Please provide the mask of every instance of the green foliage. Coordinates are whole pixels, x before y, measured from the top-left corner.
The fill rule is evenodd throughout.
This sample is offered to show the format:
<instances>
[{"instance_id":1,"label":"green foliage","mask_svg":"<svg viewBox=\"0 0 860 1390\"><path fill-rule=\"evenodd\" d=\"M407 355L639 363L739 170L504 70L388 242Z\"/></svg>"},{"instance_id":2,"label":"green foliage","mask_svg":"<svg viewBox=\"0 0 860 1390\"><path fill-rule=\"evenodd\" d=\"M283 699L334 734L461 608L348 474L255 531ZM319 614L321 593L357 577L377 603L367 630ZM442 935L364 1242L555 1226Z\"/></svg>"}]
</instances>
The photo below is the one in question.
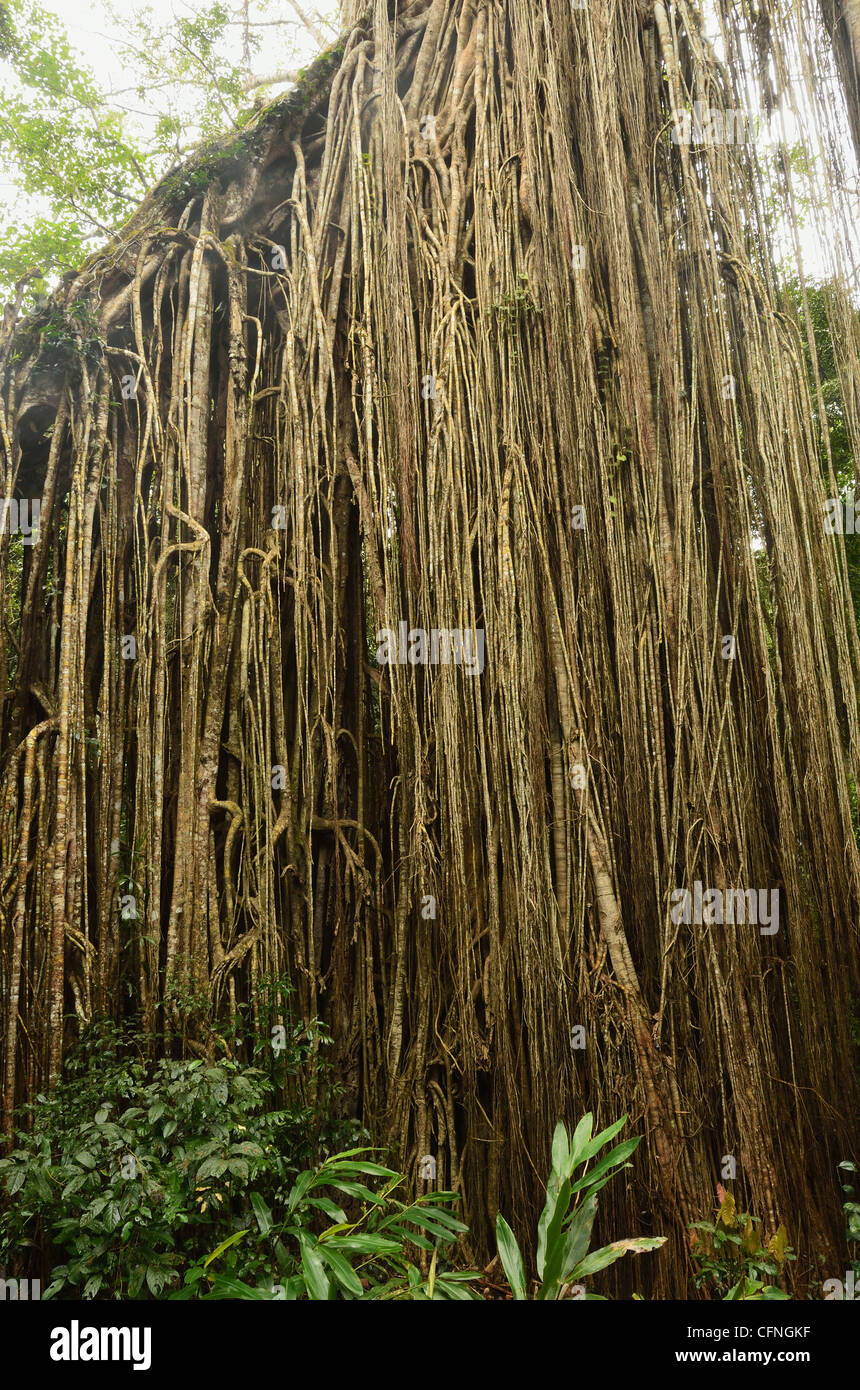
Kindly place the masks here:
<instances>
[{"instance_id":1,"label":"green foliage","mask_svg":"<svg viewBox=\"0 0 860 1390\"><path fill-rule=\"evenodd\" d=\"M809 282L804 286L795 278L789 282L786 290L787 296L797 311L801 311L805 297L815 350L815 363L812 358L806 334L803 335L803 352L814 407L816 408L815 367L820 379L826 419L820 422L815 415L816 425L827 430L837 479L842 486L853 479L853 459L848 432L831 328L834 290L828 283L817 285ZM821 459L824 466L826 456L822 439Z\"/></svg>"},{"instance_id":2,"label":"green foliage","mask_svg":"<svg viewBox=\"0 0 860 1390\"><path fill-rule=\"evenodd\" d=\"M96 365L103 359L104 344L99 334L97 323L88 304L82 300L71 305L65 313L55 310L40 310L33 317L32 326L41 336L44 350L42 362L60 363L64 361L75 363L81 354Z\"/></svg>"},{"instance_id":3,"label":"green foliage","mask_svg":"<svg viewBox=\"0 0 860 1390\"><path fill-rule=\"evenodd\" d=\"M7 0L8 36L5 44L8 72L0 85L4 117L0 130L0 157L26 194L39 195L51 209L24 231L7 210L0 225L0 281L5 287L29 275L36 291L43 290L48 274L82 261L95 236L102 236L121 223L154 179L158 161L155 152L146 152L130 138L121 113L106 103L94 74L78 59L57 17L33 0Z\"/></svg>"},{"instance_id":4,"label":"green foliage","mask_svg":"<svg viewBox=\"0 0 860 1390\"><path fill-rule=\"evenodd\" d=\"M354 1147L299 1175L285 1199L270 1206L255 1193L250 1198L255 1218L250 1228L242 1229L186 1271L183 1289L172 1298L287 1300L470 1300L476 1297L469 1285L475 1275L440 1267L439 1252L453 1249L458 1236L468 1229L449 1210L459 1199L454 1192L430 1192L407 1204L393 1195L405 1180L400 1174L363 1156L370 1151ZM415 1264L413 1251L431 1256L427 1273Z\"/></svg>"},{"instance_id":5,"label":"green foliage","mask_svg":"<svg viewBox=\"0 0 860 1390\"><path fill-rule=\"evenodd\" d=\"M856 1276L860 1280L860 1243L860 1208L860 1203L854 1200L855 1194L855 1187L848 1183L842 1183L842 1189L847 1198L842 1207L846 1220L848 1242L852 1268ZM856 1164L847 1160L842 1162L837 1166L846 1173L856 1174L858 1169Z\"/></svg>"},{"instance_id":6,"label":"green foliage","mask_svg":"<svg viewBox=\"0 0 860 1390\"><path fill-rule=\"evenodd\" d=\"M10 56L12 50L13 32L8 6L5 2L0 7L0 57L5 58Z\"/></svg>"},{"instance_id":7,"label":"green foliage","mask_svg":"<svg viewBox=\"0 0 860 1390\"><path fill-rule=\"evenodd\" d=\"M278 1084L264 1068L232 1061L149 1061L143 1036L101 1020L84 1033L53 1096L40 1096L12 1154L0 1161L0 1263L12 1271L27 1249L47 1250L54 1264L44 1297L288 1300L471 1301L479 1298L475 1272L455 1268L458 1241L468 1230L453 1210L460 1197L452 1192L429 1192L408 1201L404 1176L376 1161L363 1145L322 1157L322 1131L344 1134L320 1106L271 1108ZM538 1227L538 1300L567 1297L571 1286L631 1252L659 1248L664 1237L621 1240L588 1254L599 1190L628 1162L640 1139L624 1141L587 1166L622 1127L624 1119L592 1138L592 1115L587 1114L570 1139L562 1123L555 1130L545 1208ZM524 1261L508 1223L499 1214L497 1232L500 1258L517 1301L529 1298ZM299 1076L309 1068L309 1033L293 1030L278 1064Z\"/></svg>"},{"instance_id":8,"label":"green foliage","mask_svg":"<svg viewBox=\"0 0 860 1390\"><path fill-rule=\"evenodd\" d=\"M562 1121L557 1124L552 1141L552 1167L547 1185L545 1206L538 1225L537 1268L539 1279L535 1300L556 1300L570 1296L571 1286L617 1261L627 1253L657 1249L665 1243L666 1237L648 1237L619 1240L588 1254L597 1207L597 1194L616 1174L619 1169L633 1166L627 1161L640 1142L640 1136L622 1142L599 1159L590 1170L587 1166L601 1148L617 1135L626 1122L627 1116L592 1138L593 1115L588 1112L579 1123L571 1139ZM524 1260L510 1227L500 1212L497 1218L496 1231L499 1256L516 1302L529 1299ZM601 1295L586 1293L586 1299L601 1299ZM575 1169L583 1168L582 1176L574 1180Z\"/></svg>"},{"instance_id":9,"label":"green foliage","mask_svg":"<svg viewBox=\"0 0 860 1390\"><path fill-rule=\"evenodd\" d=\"M39 1097L11 1155L0 1161L0 1264L13 1270L29 1248L46 1249L54 1262L46 1298L62 1293L80 1297L158 1297L191 1262L253 1220L254 1203L284 1201L302 1165L326 1150L328 1138L355 1134L354 1123L339 1123L332 1117L317 1050L320 1030L300 1025L285 1027L286 1043L276 1059L261 1041L261 1066L243 1065L234 1059L150 1062L145 1037L100 1020L85 1033L53 1095Z\"/></svg>"},{"instance_id":10,"label":"green foliage","mask_svg":"<svg viewBox=\"0 0 860 1390\"><path fill-rule=\"evenodd\" d=\"M789 1295L773 1284L765 1281L781 1276L786 1263L796 1258L788 1244L785 1228L781 1225L764 1247L758 1228L761 1220L746 1213L738 1213L731 1192L720 1189L720 1208L716 1222L692 1222L690 1229L698 1233L694 1238L693 1254L698 1266L694 1279L696 1289L707 1287L716 1296L726 1301L787 1300Z\"/></svg>"},{"instance_id":11,"label":"green foliage","mask_svg":"<svg viewBox=\"0 0 860 1390\"><path fill-rule=\"evenodd\" d=\"M533 315L542 312L532 295L527 275L519 272L514 290L505 293L493 306L500 325L509 333L513 333Z\"/></svg>"},{"instance_id":12,"label":"green foliage","mask_svg":"<svg viewBox=\"0 0 860 1390\"><path fill-rule=\"evenodd\" d=\"M787 297L797 312L801 312L805 297L815 354L813 359L806 331L802 335L802 346L813 410L813 420L818 433L821 469L828 497L830 492L826 444L828 440L838 488L843 502L854 492L854 461L846 418L843 396L831 326L835 288L827 283L819 285L808 283L804 286L796 278L788 282L786 290ZM845 534L840 541L844 545L855 619L860 627L860 534ZM815 377L816 369L820 383L824 415L820 415Z\"/></svg>"},{"instance_id":13,"label":"green foliage","mask_svg":"<svg viewBox=\"0 0 860 1390\"><path fill-rule=\"evenodd\" d=\"M9 208L0 213L0 292L8 296L15 283L26 282L25 307L52 285L58 273L78 266L134 212L150 188L202 142L208 149L237 136L261 115L265 90L284 83L296 52L295 19L269 0L254 0L239 22L234 6L215 0L163 16L150 5L104 4L105 21L113 29L114 51L129 77L112 93L71 44L61 21L38 0L8 0L0 10L0 89L4 118L0 131L0 162L32 203L25 211ZM181 191L196 194L209 183L218 160L205 158L173 177ZM323 56L329 65L343 53L340 45ZM333 24L315 19L318 43L320 23L333 31Z\"/></svg>"}]
</instances>

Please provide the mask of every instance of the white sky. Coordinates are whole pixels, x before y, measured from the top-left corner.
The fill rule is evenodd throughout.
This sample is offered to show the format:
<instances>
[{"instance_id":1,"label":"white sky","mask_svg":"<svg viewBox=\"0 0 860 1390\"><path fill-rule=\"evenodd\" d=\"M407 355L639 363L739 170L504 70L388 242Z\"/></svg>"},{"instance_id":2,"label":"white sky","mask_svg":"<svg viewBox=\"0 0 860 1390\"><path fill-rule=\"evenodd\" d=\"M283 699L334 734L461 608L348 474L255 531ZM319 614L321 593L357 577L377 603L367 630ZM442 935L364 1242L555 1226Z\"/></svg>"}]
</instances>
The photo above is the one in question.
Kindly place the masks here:
<instances>
[{"instance_id":1,"label":"white sky","mask_svg":"<svg viewBox=\"0 0 860 1390\"><path fill-rule=\"evenodd\" d=\"M133 37L133 29L125 30L102 0L42 0L43 6L62 21L70 40L106 90L115 91L135 83L134 67L124 52L124 42ZM251 0L251 18L270 22L261 31L263 44L259 52L252 53L252 65L256 76L288 67L305 66L321 51L321 46L292 12L287 0L262 5ZM197 0L146 0L135 7L138 12L149 11L166 26L174 16L194 17L209 8ZM338 35L337 0L304 0L300 7L305 13L319 18L321 29L328 23L332 42ZM234 60L239 64L242 54L242 33L240 25L232 29L235 40ZM230 10L241 11L239 0L224 0ZM136 94L132 93L122 99L134 104ZM113 9L122 10L122 0L118 0ZM271 20L287 21L282 25L272 25Z\"/></svg>"}]
</instances>

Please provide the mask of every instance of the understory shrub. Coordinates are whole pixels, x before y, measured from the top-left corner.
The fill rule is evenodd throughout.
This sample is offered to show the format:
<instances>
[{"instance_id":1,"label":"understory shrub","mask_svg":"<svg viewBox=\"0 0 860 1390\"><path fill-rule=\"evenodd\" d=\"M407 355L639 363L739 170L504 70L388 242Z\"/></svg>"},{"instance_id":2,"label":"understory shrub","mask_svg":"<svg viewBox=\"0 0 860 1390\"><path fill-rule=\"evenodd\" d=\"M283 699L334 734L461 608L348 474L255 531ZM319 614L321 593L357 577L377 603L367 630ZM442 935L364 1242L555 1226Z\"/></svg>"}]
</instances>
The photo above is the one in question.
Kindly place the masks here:
<instances>
[{"instance_id":1,"label":"understory shrub","mask_svg":"<svg viewBox=\"0 0 860 1390\"><path fill-rule=\"evenodd\" d=\"M538 1226L537 1257L538 1282L531 1296L539 1301L576 1297L604 1301L603 1296L586 1289L579 1281L613 1264L624 1255L657 1249L665 1243L666 1237L641 1237L618 1240L589 1254L588 1250L597 1210L597 1194L621 1169L633 1166L627 1161L640 1142L640 1136L629 1139L611 1149L588 1170L586 1165L625 1126L627 1115L592 1138L593 1115L587 1112L571 1137L561 1121L555 1128L552 1145L552 1166L546 1189L546 1201ZM499 1256L516 1301L530 1299L530 1290L526 1280L524 1260L511 1228L500 1213L495 1224ZM584 1170L579 1178L573 1179L576 1168Z\"/></svg>"},{"instance_id":2,"label":"understory shrub","mask_svg":"<svg viewBox=\"0 0 860 1390\"><path fill-rule=\"evenodd\" d=\"M332 1107L337 1088L331 1085L319 1049L327 1039L319 1026L283 1024L278 1050L254 1044L255 1064L246 1065L228 1056L216 1061L150 1060L146 1037L100 1019L85 1032L52 1095L43 1095L22 1115L13 1150L0 1163L0 1263L7 1275L32 1273L36 1253L49 1263L49 1279L43 1297L157 1298L174 1285L190 1263L253 1219L252 1200L276 1203L286 1199L297 1175L306 1164L324 1158L334 1145L362 1137L355 1121L337 1119Z\"/></svg>"},{"instance_id":3,"label":"understory shrub","mask_svg":"<svg viewBox=\"0 0 860 1390\"><path fill-rule=\"evenodd\" d=\"M255 1192L251 1198L255 1220L254 1229L241 1229L186 1272L183 1289L174 1298L308 1299L429 1300L478 1298L468 1285L476 1276L472 1271L454 1271L443 1262L467 1228L449 1209L460 1200L456 1192L429 1192L411 1202L403 1202L394 1193L406 1182L402 1175L369 1159L360 1147L335 1156L298 1177L277 1215ZM415 1260L424 1251L423 1269Z\"/></svg>"},{"instance_id":4,"label":"understory shrub","mask_svg":"<svg viewBox=\"0 0 860 1390\"><path fill-rule=\"evenodd\" d=\"M715 1222L695 1221L690 1228L694 1233L692 1252L698 1267L693 1277L697 1289L707 1288L714 1297L727 1301L787 1300L790 1296L770 1281L781 1276L786 1263L795 1259L782 1224L764 1246L759 1228L761 1219L737 1211L733 1194L720 1186L718 1190L719 1211Z\"/></svg>"}]
</instances>

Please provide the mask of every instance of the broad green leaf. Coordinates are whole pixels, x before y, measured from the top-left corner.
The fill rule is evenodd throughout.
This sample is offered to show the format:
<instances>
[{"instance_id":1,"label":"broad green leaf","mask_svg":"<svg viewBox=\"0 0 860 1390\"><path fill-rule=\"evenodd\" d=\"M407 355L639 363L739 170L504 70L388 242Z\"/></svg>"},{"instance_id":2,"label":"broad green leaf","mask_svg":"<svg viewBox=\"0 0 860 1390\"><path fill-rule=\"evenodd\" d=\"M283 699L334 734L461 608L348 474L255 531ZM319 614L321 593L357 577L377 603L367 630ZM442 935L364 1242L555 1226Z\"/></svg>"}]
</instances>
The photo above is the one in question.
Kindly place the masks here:
<instances>
[{"instance_id":1,"label":"broad green leaf","mask_svg":"<svg viewBox=\"0 0 860 1390\"><path fill-rule=\"evenodd\" d=\"M13 1195L22 1188L26 1180L26 1170L22 1164L10 1174L6 1186L9 1195Z\"/></svg>"},{"instance_id":2,"label":"broad green leaf","mask_svg":"<svg viewBox=\"0 0 860 1390\"><path fill-rule=\"evenodd\" d=\"M717 1222L726 1228L734 1228L737 1224L737 1217L735 1201L731 1192L726 1191L723 1195L717 1220Z\"/></svg>"},{"instance_id":3,"label":"broad green leaf","mask_svg":"<svg viewBox=\"0 0 860 1390\"><path fill-rule=\"evenodd\" d=\"M619 1133L627 1121L626 1114L618 1121L599 1133L587 1143L579 1162L587 1161L613 1138Z\"/></svg>"},{"instance_id":4,"label":"broad green leaf","mask_svg":"<svg viewBox=\"0 0 860 1390\"><path fill-rule=\"evenodd\" d=\"M613 1248L623 1248L623 1253L640 1253L657 1249L663 1246L667 1242L667 1237L634 1237L612 1243Z\"/></svg>"},{"instance_id":5,"label":"broad green leaf","mask_svg":"<svg viewBox=\"0 0 860 1390\"><path fill-rule=\"evenodd\" d=\"M246 1301L271 1301L271 1291L253 1286L231 1275L223 1274L217 1274L214 1279L212 1289L203 1297L203 1301L213 1301L230 1298Z\"/></svg>"},{"instance_id":6,"label":"broad green leaf","mask_svg":"<svg viewBox=\"0 0 860 1390\"><path fill-rule=\"evenodd\" d=\"M754 1226L752 1218L748 1214L743 1233L743 1244L744 1248L749 1255L755 1255L761 1248L761 1242L759 1233Z\"/></svg>"},{"instance_id":7,"label":"broad green leaf","mask_svg":"<svg viewBox=\"0 0 860 1390\"><path fill-rule=\"evenodd\" d=\"M344 1256L329 1246L318 1245L317 1250L320 1257L329 1267L340 1285L348 1292L357 1297L361 1297L364 1291L360 1279Z\"/></svg>"},{"instance_id":8,"label":"broad green leaf","mask_svg":"<svg viewBox=\"0 0 860 1390\"><path fill-rule=\"evenodd\" d=\"M554 1214L546 1229L543 1264L542 1285L537 1295L538 1299L551 1299L557 1297L559 1291L564 1262L566 1239L564 1224L570 1203L571 1191L569 1181L564 1181L561 1186Z\"/></svg>"},{"instance_id":9,"label":"broad green leaf","mask_svg":"<svg viewBox=\"0 0 860 1390\"><path fill-rule=\"evenodd\" d=\"M623 1256L624 1251L616 1251L609 1246L591 1253L568 1273L566 1282L575 1282L610 1265Z\"/></svg>"},{"instance_id":10,"label":"broad green leaf","mask_svg":"<svg viewBox=\"0 0 860 1390\"><path fill-rule=\"evenodd\" d=\"M552 1169L558 1176L560 1180L566 1178L570 1171L570 1146L566 1129L563 1123L559 1120L554 1132L552 1142Z\"/></svg>"},{"instance_id":11,"label":"broad green leaf","mask_svg":"<svg viewBox=\"0 0 860 1390\"><path fill-rule=\"evenodd\" d=\"M322 1259L316 1248L312 1238L304 1232L300 1232L299 1239L301 1250L302 1267L309 1295L313 1301L327 1301L329 1296L329 1285Z\"/></svg>"},{"instance_id":12,"label":"broad green leaf","mask_svg":"<svg viewBox=\"0 0 860 1390\"><path fill-rule=\"evenodd\" d=\"M307 1205L321 1211L333 1221L346 1226L351 1224L347 1222L346 1213L330 1198L320 1196L318 1197L308 1197Z\"/></svg>"},{"instance_id":13,"label":"broad green leaf","mask_svg":"<svg viewBox=\"0 0 860 1390\"><path fill-rule=\"evenodd\" d=\"M287 1215L291 1215L305 1194L316 1182L317 1175L312 1169L301 1173L294 1184L287 1202Z\"/></svg>"},{"instance_id":14,"label":"broad green leaf","mask_svg":"<svg viewBox=\"0 0 860 1390\"><path fill-rule=\"evenodd\" d=\"M469 1228L448 1212L434 1207L421 1207L415 1204L380 1219L374 1229L380 1231L387 1230L390 1234L394 1227L401 1230L408 1239L410 1225L429 1230L447 1240L454 1239L457 1233L465 1233Z\"/></svg>"},{"instance_id":15,"label":"broad green leaf","mask_svg":"<svg viewBox=\"0 0 860 1390\"><path fill-rule=\"evenodd\" d=\"M358 1234L347 1236L336 1236L329 1238L327 1233L320 1237L320 1244L335 1248L341 1251L371 1255L394 1254L400 1254L401 1245L396 1241L368 1234Z\"/></svg>"},{"instance_id":16,"label":"broad green leaf","mask_svg":"<svg viewBox=\"0 0 860 1390\"><path fill-rule=\"evenodd\" d=\"M206 1269L215 1260L221 1256L226 1250L235 1244L245 1236L250 1228L246 1228L233 1234L218 1245L215 1250L210 1253L203 1263Z\"/></svg>"},{"instance_id":17,"label":"broad green leaf","mask_svg":"<svg viewBox=\"0 0 860 1390\"><path fill-rule=\"evenodd\" d=\"M545 1204L539 1219L536 1258L537 1269L539 1277L543 1280L546 1254L548 1231L558 1209L560 1186L560 1181L557 1174L553 1170L547 1182ZM562 1220L565 1214L563 1210Z\"/></svg>"},{"instance_id":18,"label":"broad green leaf","mask_svg":"<svg viewBox=\"0 0 860 1390\"><path fill-rule=\"evenodd\" d=\"M329 1159L327 1163L332 1163L337 1162L343 1159L350 1158L358 1154L379 1151L377 1147L365 1145L356 1147L340 1152Z\"/></svg>"},{"instance_id":19,"label":"broad green leaf","mask_svg":"<svg viewBox=\"0 0 860 1390\"><path fill-rule=\"evenodd\" d=\"M392 1170L381 1165L369 1162L343 1162L336 1158L328 1160L320 1169L318 1176L321 1181L331 1182L332 1176L349 1178L360 1175L393 1178L400 1178L399 1174Z\"/></svg>"},{"instance_id":20,"label":"broad green leaf","mask_svg":"<svg viewBox=\"0 0 860 1390\"><path fill-rule=\"evenodd\" d=\"M418 1213L425 1213L432 1217L433 1221L457 1233L464 1233L469 1230L468 1226L451 1213L442 1207L437 1205L427 1206L415 1203L406 1212L410 1219L418 1219Z\"/></svg>"},{"instance_id":21,"label":"broad green leaf","mask_svg":"<svg viewBox=\"0 0 860 1390\"><path fill-rule=\"evenodd\" d=\"M435 1298L439 1299L441 1295L447 1299L459 1301L480 1301L480 1295L461 1282L455 1282L455 1277L449 1274L442 1277L437 1277Z\"/></svg>"},{"instance_id":22,"label":"broad green leaf","mask_svg":"<svg viewBox=\"0 0 860 1390\"><path fill-rule=\"evenodd\" d=\"M592 1135L593 1117L592 1113L588 1112L579 1122L574 1132L570 1147L571 1155L571 1172L585 1158L585 1150Z\"/></svg>"},{"instance_id":23,"label":"broad green leaf","mask_svg":"<svg viewBox=\"0 0 860 1390\"><path fill-rule=\"evenodd\" d=\"M271 1229L273 1224L271 1211L261 1196L255 1192L250 1193L250 1202L255 1214L260 1232L265 1236Z\"/></svg>"},{"instance_id":24,"label":"broad green leaf","mask_svg":"<svg viewBox=\"0 0 860 1390\"><path fill-rule=\"evenodd\" d=\"M502 1215L498 1213L496 1223L496 1234L498 1253L515 1300L522 1301L527 1300L523 1259L512 1230Z\"/></svg>"},{"instance_id":25,"label":"broad green leaf","mask_svg":"<svg viewBox=\"0 0 860 1390\"><path fill-rule=\"evenodd\" d=\"M319 1237L320 1241L331 1239L336 1236L340 1236L342 1232L346 1231L350 1232L354 1230L356 1223L344 1220L337 1224L327 1228ZM289 1234L295 1233L293 1228L289 1228Z\"/></svg>"},{"instance_id":26,"label":"broad green leaf","mask_svg":"<svg viewBox=\"0 0 860 1390\"><path fill-rule=\"evenodd\" d=\"M626 1161L639 1144L641 1140L637 1137L624 1142L613 1149L601 1159L595 1165L586 1175L573 1184L571 1189L574 1193L585 1188L591 1187L593 1183L609 1170L615 1168Z\"/></svg>"},{"instance_id":27,"label":"broad green leaf","mask_svg":"<svg viewBox=\"0 0 860 1390\"><path fill-rule=\"evenodd\" d=\"M784 1225L780 1224L777 1231L770 1239L767 1246L768 1251L773 1254L780 1268L785 1261L788 1246L788 1237L786 1229Z\"/></svg>"},{"instance_id":28,"label":"broad green leaf","mask_svg":"<svg viewBox=\"0 0 860 1390\"><path fill-rule=\"evenodd\" d=\"M169 1280L171 1276L169 1271L151 1266L146 1268L146 1283L154 1298L158 1298L164 1286Z\"/></svg>"},{"instance_id":29,"label":"broad green leaf","mask_svg":"<svg viewBox=\"0 0 860 1390\"><path fill-rule=\"evenodd\" d=\"M395 1229L405 1240L414 1239L414 1228L430 1233L446 1243L450 1243L456 1240L456 1234L447 1227L437 1223L429 1213L415 1212L407 1212L396 1222L393 1228L384 1222L380 1222L379 1231L385 1230L391 1235Z\"/></svg>"},{"instance_id":30,"label":"broad green leaf","mask_svg":"<svg viewBox=\"0 0 860 1390\"><path fill-rule=\"evenodd\" d=\"M567 1229L562 1276L562 1282L569 1282L569 1273L584 1257L588 1249L597 1207L597 1201L595 1193L590 1193L576 1211Z\"/></svg>"},{"instance_id":31,"label":"broad green leaf","mask_svg":"<svg viewBox=\"0 0 860 1390\"><path fill-rule=\"evenodd\" d=\"M209 1177L221 1177L226 1170L227 1166L226 1162L219 1158L212 1157L206 1159L200 1166L196 1173L196 1179L198 1183Z\"/></svg>"},{"instance_id":32,"label":"broad green leaf","mask_svg":"<svg viewBox=\"0 0 860 1390\"><path fill-rule=\"evenodd\" d=\"M658 1248L665 1243L666 1237L657 1237L653 1238L634 1238L615 1242L589 1255L570 1271L565 1282L575 1282L610 1265L628 1253L637 1253Z\"/></svg>"},{"instance_id":33,"label":"broad green leaf","mask_svg":"<svg viewBox=\"0 0 860 1390\"><path fill-rule=\"evenodd\" d=\"M364 1185L358 1183L339 1181L330 1181L329 1186L347 1195L372 1205L384 1205L383 1197L375 1193Z\"/></svg>"}]
</instances>

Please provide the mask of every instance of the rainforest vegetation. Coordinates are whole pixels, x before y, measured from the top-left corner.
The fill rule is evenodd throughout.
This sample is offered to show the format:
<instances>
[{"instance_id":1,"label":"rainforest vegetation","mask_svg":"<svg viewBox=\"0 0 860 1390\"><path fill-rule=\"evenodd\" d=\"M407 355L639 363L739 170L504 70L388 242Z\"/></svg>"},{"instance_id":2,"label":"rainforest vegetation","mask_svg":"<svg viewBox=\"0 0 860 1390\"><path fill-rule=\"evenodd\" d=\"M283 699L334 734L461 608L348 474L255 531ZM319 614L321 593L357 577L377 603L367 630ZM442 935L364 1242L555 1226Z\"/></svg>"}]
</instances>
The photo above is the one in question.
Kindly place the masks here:
<instances>
[{"instance_id":1,"label":"rainforest vegetation","mask_svg":"<svg viewBox=\"0 0 860 1390\"><path fill-rule=\"evenodd\" d=\"M39 1280L43 1298L823 1300L859 1273L857 1180L860 1043L860 553L854 509L860 424L860 0L348 0L342 6L223 0L124 16L128 90L109 85L74 47L61 0L0 5L1 159L14 188L0 222L0 503L0 1277ZM295 64L268 66L283 27L295 37Z\"/></svg>"}]
</instances>

